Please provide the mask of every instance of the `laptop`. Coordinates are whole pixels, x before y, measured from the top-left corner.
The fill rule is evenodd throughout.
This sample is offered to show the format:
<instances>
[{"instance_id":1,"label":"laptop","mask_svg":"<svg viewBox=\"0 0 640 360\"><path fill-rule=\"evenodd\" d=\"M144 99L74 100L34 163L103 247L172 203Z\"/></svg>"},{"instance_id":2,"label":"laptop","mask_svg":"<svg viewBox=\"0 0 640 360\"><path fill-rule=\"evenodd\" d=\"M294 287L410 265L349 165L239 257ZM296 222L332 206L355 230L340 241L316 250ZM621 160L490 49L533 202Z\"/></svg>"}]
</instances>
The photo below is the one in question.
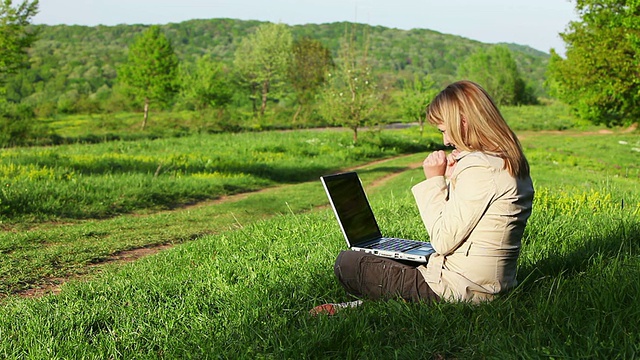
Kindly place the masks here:
<instances>
[{"instance_id":1,"label":"laptop","mask_svg":"<svg viewBox=\"0 0 640 360\"><path fill-rule=\"evenodd\" d=\"M388 237L382 235L369 202L366 195L360 179L356 172L346 172L337 174L322 176L321 180L337 219L348 246L352 250L363 251L374 255L417 262L427 262L429 255L435 251L429 242Z\"/></svg>"}]
</instances>

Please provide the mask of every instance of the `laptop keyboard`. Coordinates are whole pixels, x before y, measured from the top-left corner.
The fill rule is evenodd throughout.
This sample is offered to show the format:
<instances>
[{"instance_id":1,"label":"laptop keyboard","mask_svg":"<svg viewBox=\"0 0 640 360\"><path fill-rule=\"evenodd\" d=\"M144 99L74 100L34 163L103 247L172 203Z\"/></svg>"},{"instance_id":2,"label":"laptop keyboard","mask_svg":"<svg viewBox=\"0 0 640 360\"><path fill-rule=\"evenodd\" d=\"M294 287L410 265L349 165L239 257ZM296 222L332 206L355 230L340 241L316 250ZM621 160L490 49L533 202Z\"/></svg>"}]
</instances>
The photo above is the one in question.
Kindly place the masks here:
<instances>
[{"instance_id":1,"label":"laptop keyboard","mask_svg":"<svg viewBox=\"0 0 640 360\"><path fill-rule=\"evenodd\" d=\"M421 246L421 243L417 241L407 241L406 239L392 238L384 238L382 242L376 244L372 247L379 249L384 250L404 252L405 251Z\"/></svg>"}]
</instances>

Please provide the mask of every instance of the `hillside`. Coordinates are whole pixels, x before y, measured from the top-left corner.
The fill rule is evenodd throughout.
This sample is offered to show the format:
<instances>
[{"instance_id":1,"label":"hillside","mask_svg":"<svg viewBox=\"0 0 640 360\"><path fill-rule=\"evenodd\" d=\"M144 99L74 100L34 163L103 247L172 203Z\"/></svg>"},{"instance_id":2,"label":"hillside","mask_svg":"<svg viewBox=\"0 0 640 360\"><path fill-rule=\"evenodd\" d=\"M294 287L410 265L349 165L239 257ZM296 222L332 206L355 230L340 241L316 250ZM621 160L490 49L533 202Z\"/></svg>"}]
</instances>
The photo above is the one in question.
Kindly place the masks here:
<instances>
[{"instance_id":1,"label":"hillside","mask_svg":"<svg viewBox=\"0 0 640 360\"><path fill-rule=\"evenodd\" d=\"M54 98L59 101L71 93L98 97L114 84L118 65L126 60L127 48L148 25L133 25L101 26L36 25L40 33L40 37L31 50L32 66L17 76L8 86L8 98L15 101L30 98L33 102ZM454 79L457 67L474 50L491 45L461 37L424 29L401 30L392 28L359 24L359 34L368 34L371 47L370 53L376 70L386 75L392 85L396 79L413 78L414 74L430 74L438 82L444 84ZM166 24L161 26L173 44L181 61L190 62L206 54L222 62L231 63L237 45L243 37L255 30L263 22L226 19L208 19ZM544 73L549 55L522 45L509 44L516 60L525 79L539 94L543 94ZM306 36L319 40L335 54L346 29L352 23L335 23L298 25L290 27L295 38Z\"/></svg>"}]
</instances>

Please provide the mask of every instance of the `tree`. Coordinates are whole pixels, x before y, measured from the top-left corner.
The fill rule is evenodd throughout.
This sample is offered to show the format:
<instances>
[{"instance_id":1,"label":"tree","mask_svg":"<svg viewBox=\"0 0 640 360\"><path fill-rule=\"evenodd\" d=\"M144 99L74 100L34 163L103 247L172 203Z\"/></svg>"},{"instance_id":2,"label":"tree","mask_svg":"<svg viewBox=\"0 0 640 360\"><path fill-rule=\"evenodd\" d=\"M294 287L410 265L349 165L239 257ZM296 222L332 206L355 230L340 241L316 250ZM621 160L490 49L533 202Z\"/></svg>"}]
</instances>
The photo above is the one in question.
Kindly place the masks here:
<instances>
[{"instance_id":1,"label":"tree","mask_svg":"<svg viewBox=\"0 0 640 360\"><path fill-rule=\"evenodd\" d=\"M249 35L243 39L236 50L234 64L243 84L249 89L255 114L257 110L256 101L259 93L261 103L258 115L263 116L271 93L276 93L281 89L285 82L287 74L287 69L291 60L291 52L292 36L288 27L283 24L274 24L268 23L258 27L255 33Z\"/></svg>"},{"instance_id":2,"label":"tree","mask_svg":"<svg viewBox=\"0 0 640 360\"><path fill-rule=\"evenodd\" d=\"M26 51L36 39L37 32L28 26L32 17L36 15L38 10L38 1L24 1L19 5L14 7L11 0L3 0L0 4L0 146L9 146L22 145L28 143L29 139L37 136L39 131L36 126L34 113L32 107L7 101L6 83L9 76L15 73L18 69L27 67L28 55Z\"/></svg>"},{"instance_id":3,"label":"tree","mask_svg":"<svg viewBox=\"0 0 640 360\"><path fill-rule=\"evenodd\" d=\"M295 122L297 117L300 113L314 98L318 91L325 82L327 73L334 65L330 50L323 45L320 41L306 37L303 38L293 43L292 50L293 57L292 62L289 68L289 80L296 93L298 106L292 122Z\"/></svg>"},{"instance_id":4,"label":"tree","mask_svg":"<svg viewBox=\"0 0 640 360\"><path fill-rule=\"evenodd\" d=\"M419 123L421 136L423 134L424 124L426 113L426 109L428 105L438 93L439 91L434 81L428 76L421 78L417 76L412 81L406 81L404 84L403 90L400 94L399 103L403 116L407 119Z\"/></svg>"},{"instance_id":5,"label":"tree","mask_svg":"<svg viewBox=\"0 0 640 360\"><path fill-rule=\"evenodd\" d=\"M185 65L180 68L180 98L182 102L192 107L197 111L201 111L207 108L222 108L230 102L233 94L231 89L231 85L228 80L224 71L222 64L214 62L207 55L198 59L194 65Z\"/></svg>"},{"instance_id":6,"label":"tree","mask_svg":"<svg viewBox=\"0 0 640 360\"><path fill-rule=\"evenodd\" d=\"M0 3L0 86L3 101L5 92L4 86L8 75L15 73L18 69L26 66L28 55L26 51L36 39L37 33L35 29L28 27L33 16L37 15L39 2L36 0L30 2L26 0L16 7L14 7L11 0L3 0Z\"/></svg>"},{"instance_id":7,"label":"tree","mask_svg":"<svg viewBox=\"0 0 640 360\"><path fill-rule=\"evenodd\" d=\"M640 68L640 3L636 0L578 0L576 7L580 20L572 22L561 36L566 44L566 59L561 58L553 49L548 69L548 85L552 94L571 105L576 110L578 115L597 124L604 124L608 126L623 125L637 122L640 115L640 78L637 73Z\"/></svg>"},{"instance_id":8,"label":"tree","mask_svg":"<svg viewBox=\"0 0 640 360\"><path fill-rule=\"evenodd\" d=\"M531 94L532 90L526 88L525 83L521 76L516 63L512 56L511 51L505 46L493 46L485 50L481 48L468 57L458 68L458 76L478 83L488 92L499 105L517 105L535 102L535 97Z\"/></svg>"},{"instance_id":9,"label":"tree","mask_svg":"<svg viewBox=\"0 0 640 360\"><path fill-rule=\"evenodd\" d=\"M358 50L354 31L353 30L343 38L335 71L331 72L328 76L328 80L322 95L321 111L325 118L341 126L350 128L353 132L353 142L357 144L358 136L358 129L371 119L381 100L378 94L373 73L368 58L368 40L364 40L363 50Z\"/></svg>"},{"instance_id":10,"label":"tree","mask_svg":"<svg viewBox=\"0 0 640 360\"><path fill-rule=\"evenodd\" d=\"M126 85L129 92L136 100L144 102L144 116L142 126L142 131L146 127L150 102L165 104L170 101L177 91L177 74L179 61L170 42L158 26L151 26L141 35L129 49L128 60L119 70L118 77L121 82Z\"/></svg>"}]
</instances>

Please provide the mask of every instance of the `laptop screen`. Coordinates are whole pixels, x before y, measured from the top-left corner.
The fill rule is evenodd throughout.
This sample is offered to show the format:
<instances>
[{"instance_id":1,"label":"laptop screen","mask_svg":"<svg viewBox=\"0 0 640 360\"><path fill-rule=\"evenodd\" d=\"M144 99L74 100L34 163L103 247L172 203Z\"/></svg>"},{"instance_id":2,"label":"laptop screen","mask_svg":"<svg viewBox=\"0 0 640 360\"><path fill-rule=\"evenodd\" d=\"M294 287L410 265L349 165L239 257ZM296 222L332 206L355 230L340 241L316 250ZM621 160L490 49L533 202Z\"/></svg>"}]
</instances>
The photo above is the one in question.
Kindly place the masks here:
<instances>
[{"instance_id":1,"label":"laptop screen","mask_svg":"<svg viewBox=\"0 0 640 360\"><path fill-rule=\"evenodd\" d=\"M359 178L355 172L348 172L339 174L323 176L322 180L335 212L342 228L344 234L348 240L350 246L381 237L381 233Z\"/></svg>"}]
</instances>

